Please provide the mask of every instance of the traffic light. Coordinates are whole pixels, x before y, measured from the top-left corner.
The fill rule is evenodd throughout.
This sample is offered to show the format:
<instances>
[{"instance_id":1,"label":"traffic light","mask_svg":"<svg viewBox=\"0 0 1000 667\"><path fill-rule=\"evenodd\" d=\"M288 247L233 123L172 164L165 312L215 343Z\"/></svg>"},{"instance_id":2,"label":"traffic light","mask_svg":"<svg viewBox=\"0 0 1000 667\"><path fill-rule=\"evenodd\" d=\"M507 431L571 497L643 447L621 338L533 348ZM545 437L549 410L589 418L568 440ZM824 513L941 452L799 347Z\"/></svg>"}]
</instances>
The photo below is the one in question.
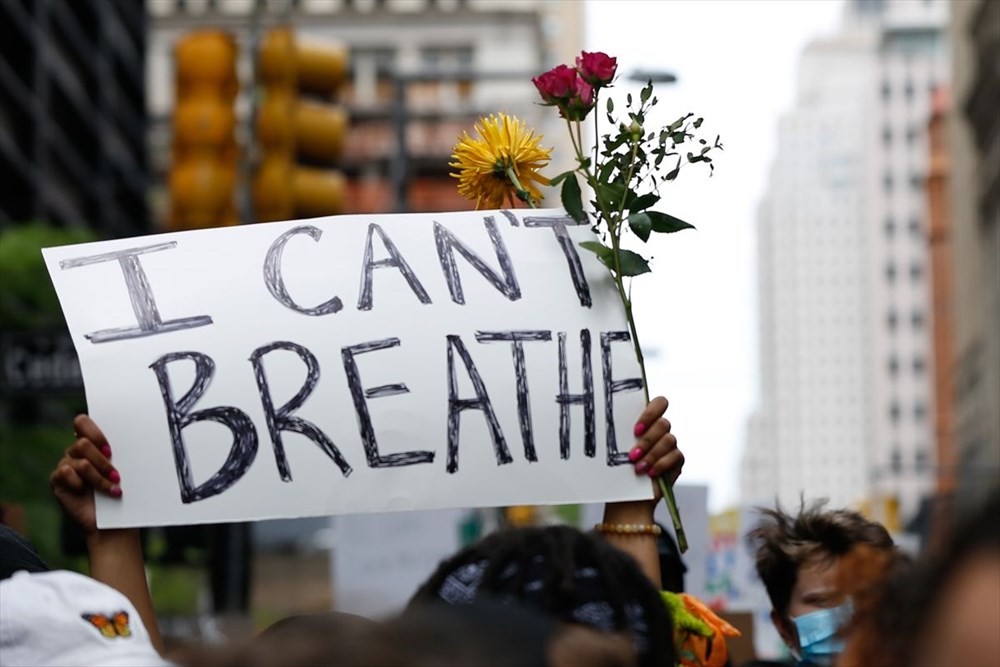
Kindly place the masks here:
<instances>
[{"instance_id":1,"label":"traffic light","mask_svg":"<svg viewBox=\"0 0 1000 667\"><path fill-rule=\"evenodd\" d=\"M233 37L221 31L204 30L187 34L177 42L174 53L176 102L172 120L172 162L169 175L170 205L168 225L171 230L193 229L238 224L235 199L238 153L235 136L236 121L234 105L239 86L236 71L237 46Z\"/></svg>"},{"instance_id":2,"label":"traffic light","mask_svg":"<svg viewBox=\"0 0 1000 667\"><path fill-rule=\"evenodd\" d=\"M344 209L346 179L342 173L328 168L342 153L349 121L344 108L330 103L346 76L348 61L347 49L339 45L305 45L299 42L290 28L274 28L267 33L261 43L258 62L258 76L263 88L257 114L256 135L261 157L253 182L253 198L255 217L259 222L335 214Z\"/></svg>"}]
</instances>

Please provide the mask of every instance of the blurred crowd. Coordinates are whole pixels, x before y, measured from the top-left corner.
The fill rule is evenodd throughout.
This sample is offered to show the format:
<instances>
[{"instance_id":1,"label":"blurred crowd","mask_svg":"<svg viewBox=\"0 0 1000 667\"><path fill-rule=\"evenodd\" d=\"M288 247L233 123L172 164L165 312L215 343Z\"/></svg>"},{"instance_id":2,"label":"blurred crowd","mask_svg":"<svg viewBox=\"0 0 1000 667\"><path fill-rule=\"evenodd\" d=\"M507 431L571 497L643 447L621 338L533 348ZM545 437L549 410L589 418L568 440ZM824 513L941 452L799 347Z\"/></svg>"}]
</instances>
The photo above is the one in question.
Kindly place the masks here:
<instances>
[{"instance_id":1,"label":"blurred crowd","mask_svg":"<svg viewBox=\"0 0 1000 667\"><path fill-rule=\"evenodd\" d=\"M657 500L606 504L603 522L588 533L563 525L500 529L442 561L412 595L406 609L391 618L373 619L337 612L286 617L247 641L225 645L164 647L147 585L138 530L98 530L93 495L121 498L121 476L113 464L112 448L95 422L83 415L74 420L76 438L51 473L51 489L69 517L86 532L91 576L48 568L19 530L0 524L0 665L48 665L221 667L277 665L426 666L672 667L676 665L730 666L726 640L737 631L683 590L684 567L670 535L652 520ZM885 528L855 512L804 500L798 509L762 508L760 524L746 537L754 547L757 572L771 600L771 619L798 665L837 665L841 667L1000 666L1000 492L958 526L943 547L914 559L901 552ZM672 482L679 476L684 460L665 414L668 401L657 397L640 416L635 431L640 434L630 456L638 474L664 475ZM758 660L747 665L779 665Z\"/></svg>"}]
</instances>

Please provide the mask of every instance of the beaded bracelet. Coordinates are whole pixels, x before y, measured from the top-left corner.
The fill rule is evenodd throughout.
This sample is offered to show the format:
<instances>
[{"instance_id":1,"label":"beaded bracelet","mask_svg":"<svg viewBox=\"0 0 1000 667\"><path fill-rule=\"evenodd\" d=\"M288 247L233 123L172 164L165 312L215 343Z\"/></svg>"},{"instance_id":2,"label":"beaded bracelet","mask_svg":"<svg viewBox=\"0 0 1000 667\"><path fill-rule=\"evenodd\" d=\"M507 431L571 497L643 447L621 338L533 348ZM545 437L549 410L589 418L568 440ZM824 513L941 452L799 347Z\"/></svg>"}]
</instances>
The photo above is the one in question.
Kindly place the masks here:
<instances>
[{"instance_id":1,"label":"beaded bracelet","mask_svg":"<svg viewBox=\"0 0 1000 667\"><path fill-rule=\"evenodd\" d=\"M641 535L658 536L662 533L662 529L657 524L617 524L599 523L594 526L595 531L606 534L631 535Z\"/></svg>"}]
</instances>

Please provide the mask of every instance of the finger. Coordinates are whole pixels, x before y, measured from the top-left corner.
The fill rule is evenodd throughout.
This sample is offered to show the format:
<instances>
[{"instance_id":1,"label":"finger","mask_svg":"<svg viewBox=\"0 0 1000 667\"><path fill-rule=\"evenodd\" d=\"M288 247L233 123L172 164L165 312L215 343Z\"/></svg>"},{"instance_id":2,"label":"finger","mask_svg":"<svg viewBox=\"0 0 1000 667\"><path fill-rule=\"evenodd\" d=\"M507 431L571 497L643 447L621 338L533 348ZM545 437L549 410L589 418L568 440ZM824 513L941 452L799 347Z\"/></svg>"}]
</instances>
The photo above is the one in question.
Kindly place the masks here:
<instances>
[{"instance_id":1,"label":"finger","mask_svg":"<svg viewBox=\"0 0 1000 667\"><path fill-rule=\"evenodd\" d=\"M648 473L651 478L666 476L671 485L680 476L685 460L684 453L677 449L675 443L673 449L659 459L651 467Z\"/></svg>"},{"instance_id":2,"label":"finger","mask_svg":"<svg viewBox=\"0 0 1000 667\"><path fill-rule=\"evenodd\" d=\"M80 414L74 420L74 428L79 437L87 439L94 443L98 450L107 458L111 458L111 449L104 434L94 421L88 415Z\"/></svg>"},{"instance_id":3,"label":"finger","mask_svg":"<svg viewBox=\"0 0 1000 667\"><path fill-rule=\"evenodd\" d=\"M105 494L117 497L121 495L120 487L104 476L86 459L72 459L70 463L76 473L83 481L88 486Z\"/></svg>"},{"instance_id":4,"label":"finger","mask_svg":"<svg viewBox=\"0 0 1000 667\"><path fill-rule=\"evenodd\" d=\"M660 396L653 399L649 402L637 421L634 427L634 434L636 438L641 437L650 425L651 425L664 414L668 406L668 402L666 398Z\"/></svg>"},{"instance_id":5,"label":"finger","mask_svg":"<svg viewBox=\"0 0 1000 667\"><path fill-rule=\"evenodd\" d=\"M670 422L664 418L660 418L653 422L647 429L641 438L637 440L635 445L629 453L629 460L633 463L637 465L637 471L641 473L656 460L653 458L648 458L648 454L659 440L669 433L671 426ZM640 471L639 466L645 457L645 464Z\"/></svg>"},{"instance_id":6,"label":"finger","mask_svg":"<svg viewBox=\"0 0 1000 667\"><path fill-rule=\"evenodd\" d=\"M78 494L82 493L87 489L86 485L76 472L71 463L71 459L63 458L59 463L50 476L50 485L55 493L62 491L67 491L71 493Z\"/></svg>"},{"instance_id":7,"label":"finger","mask_svg":"<svg viewBox=\"0 0 1000 667\"><path fill-rule=\"evenodd\" d=\"M71 459L87 461L105 478L114 483L120 482L120 475L111 463L92 441L87 438L80 438L68 449L66 455Z\"/></svg>"}]
</instances>

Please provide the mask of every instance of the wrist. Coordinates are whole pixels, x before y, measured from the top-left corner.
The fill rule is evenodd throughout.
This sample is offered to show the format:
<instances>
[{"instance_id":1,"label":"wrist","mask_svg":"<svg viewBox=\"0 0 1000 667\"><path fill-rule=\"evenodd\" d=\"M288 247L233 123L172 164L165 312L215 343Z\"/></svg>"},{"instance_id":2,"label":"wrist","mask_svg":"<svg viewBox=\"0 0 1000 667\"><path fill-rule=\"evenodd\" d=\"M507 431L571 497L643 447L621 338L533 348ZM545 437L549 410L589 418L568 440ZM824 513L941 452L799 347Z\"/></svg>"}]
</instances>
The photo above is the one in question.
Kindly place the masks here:
<instances>
[{"instance_id":1,"label":"wrist","mask_svg":"<svg viewBox=\"0 0 1000 667\"><path fill-rule=\"evenodd\" d=\"M640 501L633 501L609 503L605 505L604 523L637 524L650 524L654 523L655 500L642 500Z\"/></svg>"}]
</instances>

